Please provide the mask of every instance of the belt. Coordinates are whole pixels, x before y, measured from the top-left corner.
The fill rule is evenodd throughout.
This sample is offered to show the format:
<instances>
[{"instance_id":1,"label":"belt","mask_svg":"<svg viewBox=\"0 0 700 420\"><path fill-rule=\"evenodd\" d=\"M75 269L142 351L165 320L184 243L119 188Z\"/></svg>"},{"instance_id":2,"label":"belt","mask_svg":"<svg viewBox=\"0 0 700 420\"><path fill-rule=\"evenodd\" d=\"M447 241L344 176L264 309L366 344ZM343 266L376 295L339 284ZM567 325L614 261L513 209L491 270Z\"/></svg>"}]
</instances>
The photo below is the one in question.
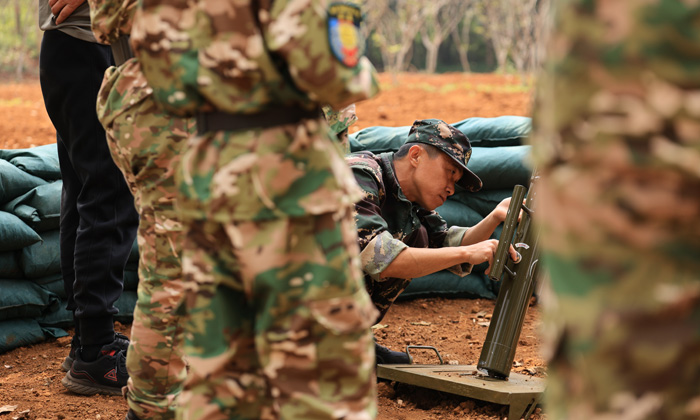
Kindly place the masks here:
<instances>
[{"instance_id":1,"label":"belt","mask_svg":"<svg viewBox=\"0 0 700 420\"><path fill-rule=\"evenodd\" d=\"M199 113L196 117L197 130L200 135L210 132L219 131L237 131L251 129L272 127L277 126L296 123L304 119L317 119L323 116L321 109L308 110L297 106L298 107L280 107L270 108L260 112L252 114L234 114L218 111L206 113Z\"/></svg>"},{"instance_id":2,"label":"belt","mask_svg":"<svg viewBox=\"0 0 700 420\"><path fill-rule=\"evenodd\" d=\"M129 35L123 35L115 41L111 43L111 48L112 52L115 62L116 66L120 66L129 59L134 57L134 54L129 43Z\"/></svg>"}]
</instances>

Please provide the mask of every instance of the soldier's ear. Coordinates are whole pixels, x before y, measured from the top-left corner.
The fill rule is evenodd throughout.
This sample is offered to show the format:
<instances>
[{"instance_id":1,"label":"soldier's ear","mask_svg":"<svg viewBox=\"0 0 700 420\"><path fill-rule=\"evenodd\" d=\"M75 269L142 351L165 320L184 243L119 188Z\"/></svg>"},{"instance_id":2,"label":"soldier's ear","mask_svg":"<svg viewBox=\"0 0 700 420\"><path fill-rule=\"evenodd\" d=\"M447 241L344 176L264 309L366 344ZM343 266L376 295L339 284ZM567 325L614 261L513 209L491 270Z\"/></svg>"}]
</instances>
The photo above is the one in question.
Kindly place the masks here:
<instances>
[{"instance_id":1,"label":"soldier's ear","mask_svg":"<svg viewBox=\"0 0 700 420\"><path fill-rule=\"evenodd\" d=\"M412 166L414 166L414 167L418 165L419 161L424 153L424 151L422 147L416 144L415 144L410 147L410 148L407 155Z\"/></svg>"}]
</instances>

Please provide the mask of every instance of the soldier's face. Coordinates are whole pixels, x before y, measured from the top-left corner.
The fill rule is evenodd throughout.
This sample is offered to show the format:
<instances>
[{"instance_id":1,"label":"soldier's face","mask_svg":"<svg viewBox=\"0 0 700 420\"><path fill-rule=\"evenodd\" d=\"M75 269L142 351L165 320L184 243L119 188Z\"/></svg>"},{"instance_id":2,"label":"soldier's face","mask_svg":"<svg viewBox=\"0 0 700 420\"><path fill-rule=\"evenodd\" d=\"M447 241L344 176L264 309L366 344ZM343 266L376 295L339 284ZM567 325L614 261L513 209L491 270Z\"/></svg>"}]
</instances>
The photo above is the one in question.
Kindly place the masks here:
<instances>
[{"instance_id":1,"label":"soldier's face","mask_svg":"<svg viewBox=\"0 0 700 420\"><path fill-rule=\"evenodd\" d=\"M462 176L463 170L447 154L440 152L434 159L428 156L427 152L423 151L422 158L415 167L415 182L417 195L416 202L422 207L428 210L433 210L443 204L449 196L453 195L455 191L455 184Z\"/></svg>"}]
</instances>

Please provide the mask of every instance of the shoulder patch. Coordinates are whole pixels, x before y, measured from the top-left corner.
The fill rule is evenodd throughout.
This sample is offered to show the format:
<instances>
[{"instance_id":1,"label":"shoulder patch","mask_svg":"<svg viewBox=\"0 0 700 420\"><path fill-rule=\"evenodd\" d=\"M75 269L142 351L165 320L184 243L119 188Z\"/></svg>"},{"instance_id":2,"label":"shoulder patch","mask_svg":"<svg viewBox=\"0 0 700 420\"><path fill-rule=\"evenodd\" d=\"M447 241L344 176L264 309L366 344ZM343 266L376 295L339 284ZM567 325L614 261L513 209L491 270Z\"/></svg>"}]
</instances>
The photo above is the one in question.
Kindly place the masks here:
<instances>
[{"instance_id":1,"label":"shoulder patch","mask_svg":"<svg viewBox=\"0 0 700 420\"><path fill-rule=\"evenodd\" d=\"M338 2L329 4L328 11L328 35L331 49L335 57L343 64L348 67L356 67L362 54L361 47L362 44L361 39L360 24L362 20L362 15L359 6L351 3L343 3Z\"/></svg>"}]
</instances>

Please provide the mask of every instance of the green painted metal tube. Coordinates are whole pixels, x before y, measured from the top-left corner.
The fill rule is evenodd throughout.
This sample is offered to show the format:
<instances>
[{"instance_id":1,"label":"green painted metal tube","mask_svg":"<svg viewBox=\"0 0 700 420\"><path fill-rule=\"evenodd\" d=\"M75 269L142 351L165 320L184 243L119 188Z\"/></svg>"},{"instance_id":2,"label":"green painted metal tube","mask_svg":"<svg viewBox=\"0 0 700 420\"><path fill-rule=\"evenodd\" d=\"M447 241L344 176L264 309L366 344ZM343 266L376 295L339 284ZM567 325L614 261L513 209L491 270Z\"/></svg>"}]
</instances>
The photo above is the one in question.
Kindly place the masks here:
<instances>
[{"instance_id":1,"label":"green painted metal tube","mask_svg":"<svg viewBox=\"0 0 700 420\"><path fill-rule=\"evenodd\" d=\"M533 177L526 202L522 206L522 194L517 202L523 210L520 222L514 237L511 229L508 233L505 226L501 235L497 252L503 252L504 266L501 270L503 279L491 321L478 363L477 368L489 376L496 379L507 379L511 370L519 338L530 299L534 290L538 259L538 233L531 225L532 214L536 194L533 188L535 177ZM515 248L521 255L521 260L517 265L508 257L507 250L511 240ZM516 186L511 204L516 201L516 192L520 195L520 190L525 188L521 186ZM516 220L518 211L514 216Z\"/></svg>"}]
</instances>

